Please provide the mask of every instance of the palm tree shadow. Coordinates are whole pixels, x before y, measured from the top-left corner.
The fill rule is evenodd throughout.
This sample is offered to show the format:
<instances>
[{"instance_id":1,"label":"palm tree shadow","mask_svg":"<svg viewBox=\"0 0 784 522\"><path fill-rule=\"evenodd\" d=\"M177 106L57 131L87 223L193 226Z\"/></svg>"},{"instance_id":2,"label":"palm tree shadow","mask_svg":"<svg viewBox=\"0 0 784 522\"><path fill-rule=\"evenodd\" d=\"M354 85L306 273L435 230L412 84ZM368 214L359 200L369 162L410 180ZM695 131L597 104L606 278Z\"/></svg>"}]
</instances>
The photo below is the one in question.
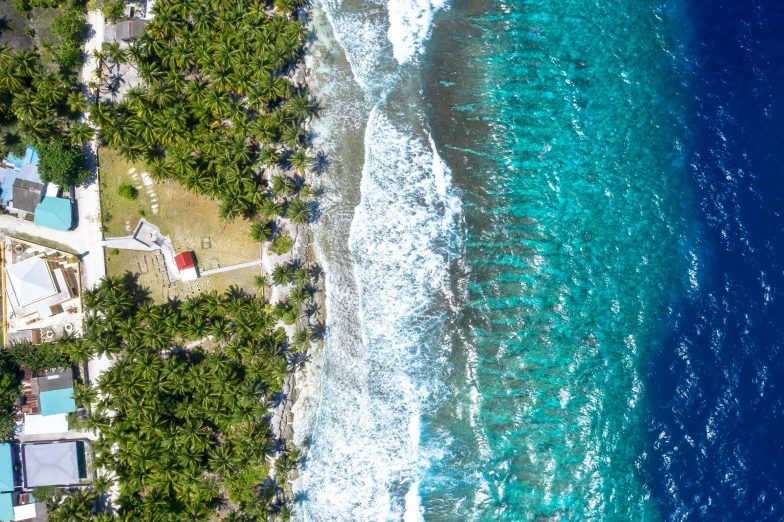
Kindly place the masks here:
<instances>
[{"instance_id":1,"label":"palm tree shadow","mask_svg":"<svg viewBox=\"0 0 784 522\"><path fill-rule=\"evenodd\" d=\"M127 271L121 276L121 281L125 289L129 294L134 304L137 306L144 303L152 302L151 293L148 289L140 285L139 280L140 274Z\"/></svg>"},{"instance_id":2,"label":"palm tree shadow","mask_svg":"<svg viewBox=\"0 0 784 522\"><path fill-rule=\"evenodd\" d=\"M272 407L276 408L281 406L285 401L287 396L283 391L279 391L271 396L270 400Z\"/></svg>"},{"instance_id":3,"label":"palm tree shadow","mask_svg":"<svg viewBox=\"0 0 784 522\"><path fill-rule=\"evenodd\" d=\"M321 216L322 212L318 201L317 200L313 200L308 203L309 218L307 223L311 224L316 223Z\"/></svg>"},{"instance_id":4,"label":"palm tree shadow","mask_svg":"<svg viewBox=\"0 0 784 522\"><path fill-rule=\"evenodd\" d=\"M321 320L317 320L312 324L311 329L311 333L314 340L323 340L325 336L326 332L326 326Z\"/></svg>"},{"instance_id":5,"label":"palm tree shadow","mask_svg":"<svg viewBox=\"0 0 784 522\"><path fill-rule=\"evenodd\" d=\"M319 151L313 160L312 165L312 171L316 174L322 174L330 164L329 158L324 151Z\"/></svg>"}]
</instances>

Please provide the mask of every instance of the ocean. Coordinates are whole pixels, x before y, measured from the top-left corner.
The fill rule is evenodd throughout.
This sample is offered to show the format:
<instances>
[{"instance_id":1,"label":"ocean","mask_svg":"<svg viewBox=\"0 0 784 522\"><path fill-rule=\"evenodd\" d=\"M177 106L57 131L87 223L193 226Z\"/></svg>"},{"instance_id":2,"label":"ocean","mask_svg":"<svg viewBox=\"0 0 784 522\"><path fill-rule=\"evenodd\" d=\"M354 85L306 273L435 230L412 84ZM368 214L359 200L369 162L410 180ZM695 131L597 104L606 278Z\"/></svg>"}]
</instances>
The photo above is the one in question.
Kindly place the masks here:
<instances>
[{"instance_id":1,"label":"ocean","mask_svg":"<svg viewBox=\"0 0 784 522\"><path fill-rule=\"evenodd\" d=\"M770 0L748 2L616 0L320 0L314 7L310 70L322 114L314 128L316 142L331 162L319 181L323 193L315 231L317 255L325 270L327 331L318 393L297 432L307 458L295 486L298 519L312 521L473 521L782 520L782 446L776 429L782 418L781 365L777 289L782 288L781 154L784 45L780 36L784 7Z\"/></svg>"}]
</instances>

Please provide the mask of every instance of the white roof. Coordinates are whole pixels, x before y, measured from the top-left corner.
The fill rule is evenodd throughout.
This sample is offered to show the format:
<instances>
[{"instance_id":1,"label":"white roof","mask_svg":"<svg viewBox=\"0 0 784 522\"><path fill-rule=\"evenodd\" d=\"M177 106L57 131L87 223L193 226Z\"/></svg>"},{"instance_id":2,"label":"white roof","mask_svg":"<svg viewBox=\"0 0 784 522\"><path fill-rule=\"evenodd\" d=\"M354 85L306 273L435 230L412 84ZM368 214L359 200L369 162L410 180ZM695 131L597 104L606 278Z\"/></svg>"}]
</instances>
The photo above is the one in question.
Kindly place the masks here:
<instances>
[{"instance_id":1,"label":"white roof","mask_svg":"<svg viewBox=\"0 0 784 522\"><path fill-rule=\"evenodd\" d=\"M198 275L197 271L195 267L191 267L180 271L179 272L182 281L192 281L198 279Z\"/></svg>"},{"instance_id":2,"label":"white roof","mask_svg":"<svg viewBox=\"0 0 784 522\"><path fill-rule=\"evenodd\" d=\"M57 414L45 416L38 414L25 414L23 429L25 435L52 434L64 433L69 431L67 418L67 414Z\"/></svg>"},{"instance_id":3,"label":"white roof","mask_svg":"<svg viewBox=\"0 0 784 522\"><path fill-rule=\"evenodd\" d=\"M60 443L23 444L23 454L25 486L31 488L42 486L60 486L76 484L79 482L77 447L76 442L58 442Z\"/></svg>"},{"instance_id":4,"label":"white roof","mask_svg":"<svg viewBox=\"0 0 784 522\"><path fill-rule=\"evenodd\" d=\"M27 505L14 506L14 520L19 521L31 519L36 517L36 511L35 504L25 504Z\"/></svg>"},{"instance_id":5,"label":"white roof","mask_svg":"<svg viewBox=\"0 0 784 522\"><path fill-rule=\"evenodd\" d=\"M47 263L41 257L34 257L6 268L6 272L10 283L13 289L20 306L26 306L40 300L58 294Z\"/></svg>"}]
</instances>

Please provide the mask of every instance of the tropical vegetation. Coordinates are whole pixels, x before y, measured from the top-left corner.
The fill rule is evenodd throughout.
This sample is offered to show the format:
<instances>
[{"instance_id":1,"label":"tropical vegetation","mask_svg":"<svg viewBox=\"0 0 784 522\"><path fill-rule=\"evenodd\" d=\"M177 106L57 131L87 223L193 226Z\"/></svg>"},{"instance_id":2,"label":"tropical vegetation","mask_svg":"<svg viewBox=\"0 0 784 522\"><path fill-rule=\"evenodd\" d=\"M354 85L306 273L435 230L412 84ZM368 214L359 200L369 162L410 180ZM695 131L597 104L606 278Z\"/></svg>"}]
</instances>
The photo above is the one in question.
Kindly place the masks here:
<instances>
[{"instance_id":1,"label":"tropical vegetation","mask_svg":"<svg viewBox=\"0 0 784 522\"><path fill-rule=\"evenodd\" d=\"M14 7L30 18L33 8L58 8L60 12L52 21L50 29L57 41L45 40L41 49L34 47L16 52L4 45L0 45L0 153L4 156L11 152L21 156L26 145L38 145L52 143L82 145L90 140L93 130L87 125L79 122L80 113L87 109L87 100L80 91L78 78L83 55L80 46L85 27L84 17L85 8L83 3L75 0L14 0ZM48 60L42 59L42 54L48 56Z\"/></svg>"},{"instance_id":2,"label":"tropical vegetation","mask_svg":"<svg viewBox=\"0 0 784 522\"><path fill-rule=\"evenodd\" d=\"M97 354L116 357L116 364L101 378L96 390L80 388L79 395L89 402L100 392L101 399L94 403L87 427L100 430L96 445L96 464L110 473L119 486L119 515L121 520L207 520L218 511L236 511L263 521L270 515L288 512L281 494L281 484L272 479L267 458L274 449L265 418L271 402L281 388L288 369L288 355L312 341L312 335L302 336L297 347L290 346L285 331L278 326L276 308L235 288L223 295L213 293L181 302L154 305L130 279L107 278L95 291L86 291L83 296L87 314L84 339L63 339L59 344L63 352L79 358ZM305 282L313 281L311 272Z\"/></svg>"},{"instance_id":3,"label":"tropical vegetation","mask_svg":"<svg viewBox=\"0 0 784 522\"><path fill-rule=\"evenodd\" d=\"M122 197L129 200L136 200L138 197L138 189L130 184L121 184L118 188L118 194Z\"/></svg>"},{"instance_id":4,"label":"tropical vegetation","mask_svg":"<svg viewBox=\"0 0 784 522\"><path fill-rule=\"evenodd\" d=\"M278 0L272 10L264 0L217 0L197 4L186 0L158 0L154 8L155 18L146 25L145 32L128 50L107 47L98 54L103 64L100 74L103 90L111 89L111 73L127 60L137 69L143 84L127 91L118 103L101 102L91 113L94 124L100 128L100 140L131 161L145 161L147 171L154 180L176 179L191 191L220 200L219 217L227 221L240 217L271 223L270 233L280 230L274 223L275 218L288 218L297 223L306 223L310 217L303 177L312 160L304 141L304 125L315 109L304 87L296 86L290 77L300 57L307 33L296 15L302 0Z\"/></svg>"},{"instance_id":5,"label":"tropical vegetation","mask_svg":"<svg viewBox=\"0 0 784 522\"><path fill-rule=\"evenodd\" d=\"M38 149L39 159L38 169L41 180L45 183L53 183L60 187L67 187L84 184L90 176L90 172L85 166L85 159L80 149L54 142L53 143L40 145Z\"/></svg>"}]
</instances>

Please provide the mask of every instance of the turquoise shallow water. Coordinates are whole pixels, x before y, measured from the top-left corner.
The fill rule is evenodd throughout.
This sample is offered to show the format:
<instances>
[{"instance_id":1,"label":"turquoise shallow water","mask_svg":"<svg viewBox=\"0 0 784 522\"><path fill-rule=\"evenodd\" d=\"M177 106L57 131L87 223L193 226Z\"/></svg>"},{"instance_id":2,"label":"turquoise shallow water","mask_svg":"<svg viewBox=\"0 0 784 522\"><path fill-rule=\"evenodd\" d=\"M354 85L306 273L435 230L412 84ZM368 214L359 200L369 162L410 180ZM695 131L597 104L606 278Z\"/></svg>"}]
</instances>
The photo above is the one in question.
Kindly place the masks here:
<instances>
[{"instance_id":1,"label":"turquoise shallow water","mask_svg":"<svg viewBox=\"0 0 784 522\"><path fill-rule=\"evenodd\" d=\"M784 8L774 0L744 2L621 0L322 0L318 3L336 40L313 59L325 74L318 98L324 109L318 133L332 162L323 175L323 216L315 230L326 277L327 336L312 434L305 433L307 458L297 483L298 518L308 521L720 521L782 520L784 489L781 436L784 352L781 348L782 244L782 73Z\"/></svg>"},{"instance_id":2,"label":"turquoise shallow water","mask_svg":"<svg viewBox=\"0 0 784 522\"><path fill-rule=\"evenodd\" d=\"M425 520L657 520L660 516L640 473L644 464L645 362L673 287L688 284L688 179L681 145L685 131L677 116L682 96L676 45L677 15L650 1L515 0L475 3L459 0L437 18L426 57L427 95L432 101L433 136L464 195L466 250L454 269L455 317L451 324L450 374L446 378L449 393L440 409L425 419L424 445L435 458L419 488Z\"/></svg>"}]
</instances>

